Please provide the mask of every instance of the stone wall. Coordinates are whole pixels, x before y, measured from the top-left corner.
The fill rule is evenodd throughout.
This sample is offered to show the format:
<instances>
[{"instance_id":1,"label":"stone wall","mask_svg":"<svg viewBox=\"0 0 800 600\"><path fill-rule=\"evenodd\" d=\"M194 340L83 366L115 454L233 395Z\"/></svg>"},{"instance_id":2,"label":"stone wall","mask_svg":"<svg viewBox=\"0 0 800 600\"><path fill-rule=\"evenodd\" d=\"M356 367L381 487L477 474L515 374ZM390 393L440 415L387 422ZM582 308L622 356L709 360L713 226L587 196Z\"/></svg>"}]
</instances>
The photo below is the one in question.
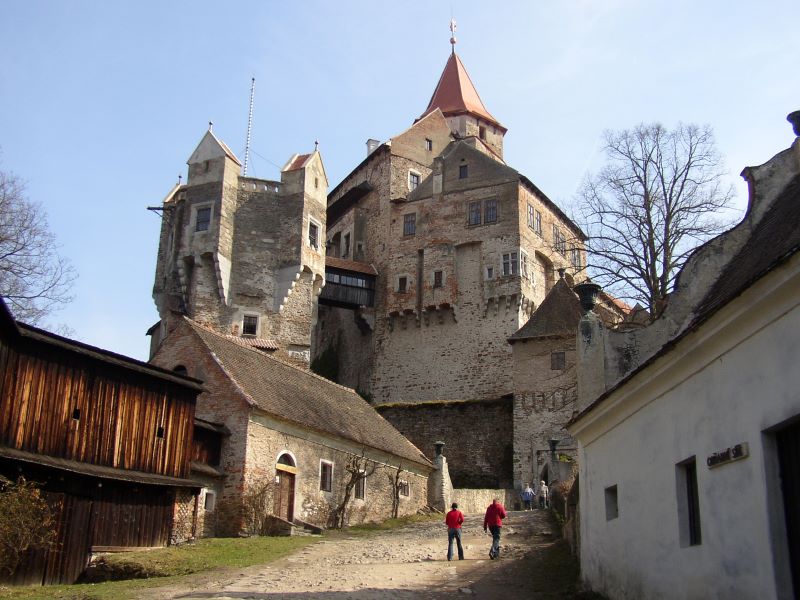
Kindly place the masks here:
<instances>
[{"instance_id":1,"label":"stone wall","mask_svg":"<svg viewBox=\"0 0 800 600\"><path fill-rule=\"evenodd\" d=\"M515 490L509 489L462 489L453 489L452 501L458 503L459 509L466 515L473 515L483 516L487 508L496 497L502 503L507 510L518 510L517 506L521 502L518 494Z\"/></svg>"},{"instance_id":2,"label":"stone wall","mask_svg":"<svg viewBox=\"0 0 800 600\"><path fill-rule=\"evenodd\" d=\"M549 439L558 439L557 452L565 456L574 457L576 444L565 428L575 409L577 387L576 360L576 337L569 337L523 340L513 343L514 379L513 420L514 424L514 453L513 464L515 489L522 489L525 483L537 484L543 478L549 482L561 476L560 470L550 465ZM552 370L551 357L553 352L565 352L565 370Z\"/></svg>"},{"instance_id":3,"label":"stone wall","mask_svg":"<svg viewBox=\"0 0 800 600\"><path fill-rule=\"evenodd\" d=\"M513 450L512 398L503 398L487 401L430 402L415 404L377 405L377 411L419 448L432 454L435 441L445 441L444 453L447 457L450 476L454 487L473 487L480 488L511 487L513 479L511 466Z\"/></svg>"}]
</instances>

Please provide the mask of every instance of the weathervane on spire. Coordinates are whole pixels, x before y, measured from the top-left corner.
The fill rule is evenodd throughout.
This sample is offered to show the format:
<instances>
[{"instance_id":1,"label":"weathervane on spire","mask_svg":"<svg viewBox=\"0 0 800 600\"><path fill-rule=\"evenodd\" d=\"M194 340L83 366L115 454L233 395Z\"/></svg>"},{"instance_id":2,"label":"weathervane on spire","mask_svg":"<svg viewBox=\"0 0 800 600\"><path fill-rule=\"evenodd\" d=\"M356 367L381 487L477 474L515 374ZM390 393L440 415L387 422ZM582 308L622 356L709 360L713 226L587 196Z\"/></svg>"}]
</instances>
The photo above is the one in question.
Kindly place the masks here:
<instances>
[{"instance_id":1,"label":"weathervane on spire","mask_svg":"<svg viewBox=\"0 0 800 600\"><path fill-rule=\"evenodd\" d=\"M457 28L456 22L454 18L451 18L450 24L450 28L452 35L451 34L450 42L452 46L452 52L454 53L455 52L454 48L457 41L455 34L455 32Z\"/></svg>"}]
</instances>

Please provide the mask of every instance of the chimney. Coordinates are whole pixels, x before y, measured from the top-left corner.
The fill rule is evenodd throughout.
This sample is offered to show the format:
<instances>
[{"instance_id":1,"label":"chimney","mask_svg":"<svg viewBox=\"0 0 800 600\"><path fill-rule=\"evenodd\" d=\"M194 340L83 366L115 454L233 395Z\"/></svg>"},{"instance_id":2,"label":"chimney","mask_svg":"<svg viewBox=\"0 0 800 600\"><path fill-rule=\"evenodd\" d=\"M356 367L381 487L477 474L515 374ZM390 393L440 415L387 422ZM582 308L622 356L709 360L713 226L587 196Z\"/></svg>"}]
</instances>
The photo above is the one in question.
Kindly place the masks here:
<instances>
[{"instance_id":1,"label":"chimney","mask_svg":"<svg viewBox=\"0 0 800 600\"><path fill-rule=\"evenodd\" d=\"M379 147L381 143L379 140L373 139L369 138L366 143L367 147L367 157Z\"/></svg>"}]
</instances>

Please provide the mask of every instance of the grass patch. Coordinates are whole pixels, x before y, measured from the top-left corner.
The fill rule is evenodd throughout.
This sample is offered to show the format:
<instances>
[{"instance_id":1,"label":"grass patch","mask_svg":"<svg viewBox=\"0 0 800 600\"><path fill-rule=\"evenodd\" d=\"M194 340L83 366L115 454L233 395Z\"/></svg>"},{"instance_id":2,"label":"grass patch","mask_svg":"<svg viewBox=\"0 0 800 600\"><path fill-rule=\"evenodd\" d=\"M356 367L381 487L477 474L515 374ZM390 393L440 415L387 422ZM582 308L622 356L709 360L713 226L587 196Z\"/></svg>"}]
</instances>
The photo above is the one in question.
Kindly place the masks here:
<instances>
[{"instance_id":1,"label":"grass patch","mask_svg":"<svg viewBox=\"0 0 800 600\"><path fill-rule=\"evenodd\" d=\"M238 568L272 562L314 542L319 538L300 537L203 538L196 543L142 552L111 554L107 562L122 566L134 566L152 578L62 586L0 588L0 597L15 600L122 600L133 598L147 588L178 583L183 576L219 568Z\"/></svg>"}]
</instances>

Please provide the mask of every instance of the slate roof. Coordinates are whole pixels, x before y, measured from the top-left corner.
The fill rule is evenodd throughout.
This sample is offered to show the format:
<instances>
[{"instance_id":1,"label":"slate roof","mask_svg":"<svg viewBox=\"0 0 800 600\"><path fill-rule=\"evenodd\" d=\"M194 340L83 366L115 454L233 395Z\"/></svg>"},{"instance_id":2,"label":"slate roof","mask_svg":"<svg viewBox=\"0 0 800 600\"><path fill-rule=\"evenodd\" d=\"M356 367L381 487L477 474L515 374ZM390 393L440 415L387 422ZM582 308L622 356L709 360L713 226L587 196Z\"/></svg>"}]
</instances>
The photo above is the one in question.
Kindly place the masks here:
<instances>
[{"instance_id":1,"label":"slate roof","mask_svg":"<svg viewBox=\"0 0 800 600\"><path fill-rule=\"evenodd\" d=\"M506 131L506 130L488 111L481 100L460 58L453 52L448 59L439 81L435 89L428 106L422 115L420 119L439 108L445 116L455 115L468 113L479 116Z\"/></svg>"},{"instance_id":2,"label":"slate roof","mask_svg":"<svg viewBox=\"0 0 800 600\"><path fill-rule=\"evenodd\" d=\"M185 321L215 358L230 378L251 404L278 419L345 439L363 446L384 451L429 468L431 464L424 454L382 417L362 398L352 390L253 349L243 346L184 317Z\"/></svg>"},{"instance_id":3,"label":"slate roof","mask_svg":"<svg viewBox=\"0 0 800 600\"><path fill-rule=\"evenodd\" d=\"M575 336L581 316L581 307L577 296L570 288L565 279L559 279L545 298L541 305L534 312L526 324L507 339L511 343L521 340L552 337Z\"/></svg>"},{"instance_id":4,"label":"slate roof","mask_svg":"<svg viewBox=\"0 0 800 600\"><path fill-rule=\"evenodd\" d=\"M800 249L800 175L797 175L785 188L774 202L771 208L762 218L743 247L727 265L696 310L694 323L704 320L714 312L740 294L757 280Z\"/></svg>"}]
</instances>

